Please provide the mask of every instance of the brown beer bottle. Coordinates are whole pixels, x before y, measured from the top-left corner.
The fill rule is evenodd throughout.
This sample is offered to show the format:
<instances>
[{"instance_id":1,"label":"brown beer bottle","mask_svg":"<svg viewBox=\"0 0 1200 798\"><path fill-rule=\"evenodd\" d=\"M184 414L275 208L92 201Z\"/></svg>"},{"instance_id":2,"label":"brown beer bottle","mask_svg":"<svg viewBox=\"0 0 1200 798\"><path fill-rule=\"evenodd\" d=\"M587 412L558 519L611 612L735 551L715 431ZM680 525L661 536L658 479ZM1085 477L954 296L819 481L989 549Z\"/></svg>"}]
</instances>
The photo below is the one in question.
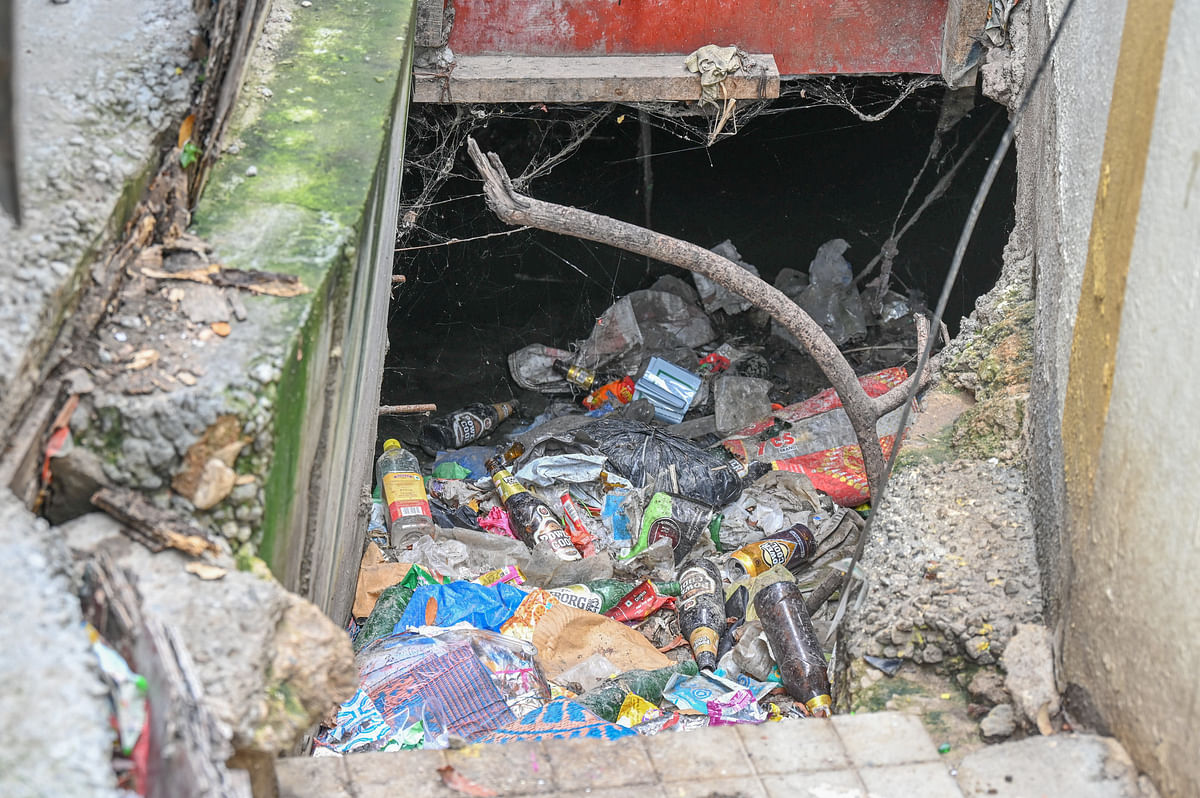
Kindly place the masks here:
<instances>
[{"instance_id":1,"label":"brown beer bottle","mask_svg":"<svg viewBox=\"0 0 1200 798\"><path fill-rule=\"evenodd\" d=\"M677 604L677 609L682 635L688 640L698 667L702 670L712 670L716 668L719 642L726 625L722 579L715 565L706 559L698 558L688 563L679 574L680 597Z\"/></svg>"},{"instance_id":2,"label":"brown beer bottle","mask_svg":"<svg viewBox=\"0 0 1200 798\"><path fill-rule=\"evenodd\" d=\"M778 664L784 687L788 694L805 704L814 716L829 717L832 713L830 687L826 662L799 587L793 582L781 581L770 585L759 592L755 599L754 604L768 641L772 655Z\"/></svg>"},{"instance_id":3,"label":"brown beer bottle","mask_svg":"<svg viewBox=\"0 0 1200 798\"><path fill-rule=\"evenodd\" d=\"M421 447L432 457L439 451L453 450L461 448L492 431L519 407L519 402L514 401L491 404L478 403L469 405L451 414L432 420L421 429L419 440Z\"/></svg>"},{"instance_id":4,"label":"brown beer bottle","mask_svg":"<svg viewBox=\"0 0 1200 798\"><path fill-rule=\"evenodd\" d=\"M519 539L532 550L540 545L548 549L558 559L566 561L581 560L581 554L574 546L566 532L546 504L528 491L511 473L499 457L493 457L485 463L506 511L509 515L512 526Z\"/></svg>"}]
</instances>

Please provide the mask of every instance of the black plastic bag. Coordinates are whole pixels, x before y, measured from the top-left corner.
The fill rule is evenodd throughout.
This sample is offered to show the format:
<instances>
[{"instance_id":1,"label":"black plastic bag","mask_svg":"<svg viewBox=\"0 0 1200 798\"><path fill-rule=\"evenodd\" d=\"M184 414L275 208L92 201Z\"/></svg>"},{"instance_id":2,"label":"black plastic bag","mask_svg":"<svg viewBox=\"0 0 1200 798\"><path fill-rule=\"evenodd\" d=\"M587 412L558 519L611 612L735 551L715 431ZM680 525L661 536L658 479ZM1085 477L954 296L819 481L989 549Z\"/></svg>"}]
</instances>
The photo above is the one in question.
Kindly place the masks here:
<instances>
[{"instance_id":1,"label":"black plastic bag","mask_svg":"<svg viewBox=\"0 0 1200 798\"><path fill-rule=\"evenodd\" d=\"M722 455L701 449L690 441L664 432L662 428L639 422L605 417L590 424L578 431L594 441L597 449L607 457L613 469L640 488L654 480L659 491L668 491L719 509L736 500L741 494L745 474L737 470L732 462ZM674 481L669 472L673 465L675 473Z\"/></svg>"}]
</instances>

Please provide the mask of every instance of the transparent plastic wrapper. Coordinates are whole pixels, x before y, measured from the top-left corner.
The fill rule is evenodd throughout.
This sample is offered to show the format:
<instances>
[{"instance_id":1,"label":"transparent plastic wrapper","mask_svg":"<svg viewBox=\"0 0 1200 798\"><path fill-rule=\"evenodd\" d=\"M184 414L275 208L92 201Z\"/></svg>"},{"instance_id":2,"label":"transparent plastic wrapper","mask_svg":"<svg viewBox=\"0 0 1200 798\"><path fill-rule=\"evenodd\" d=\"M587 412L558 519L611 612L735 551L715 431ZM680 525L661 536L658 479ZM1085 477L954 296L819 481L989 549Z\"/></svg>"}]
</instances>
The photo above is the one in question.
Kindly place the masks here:
<instances>
[{"instance_id":1,"label":"transparent plastic wrapper","mask_svg":"<svg viewBox=\"0 0 1200 798\"><path fill-rule=\"evenodd\" d=\"M466 545L455 540L436 540L427 534L412 542L409 549L398 551L396 555L397 561L420 565L430 572L453 579L475 576L465 568L469 555Z\"/></svg>"},{"instance_id":2,"label":"transparent plastic wrapper","mask_svg":"<svg viewBox=\"0 0 1200 798\"><path fill-rule=\"evenodd\" d=\"M721 376L715 379L713 387L715 422L717 434L724 435L737 431L771 415L771 404L768 394L773 385L770 381L753 377L737 376Z\"/></svg>"},{"instance_id":3,"label":"transparent plastic wrapper","mask_svg":"<svg viewBox=\"0 0 1200 798\"><path fill-rule=\"evenodd\" d=\"M594 654L576 665L562 672L553 680L556 684L564 686L579 692L585 692L591 690L610 679L620 675L620 669L616 666L603 654Z\"/></svg>"},{"instance_id":4,"label":"transparent plastic wrapper","mask_svg":"<svg viewBox=\"0 0 1200 798\"><path fill-rule=\"evenodd\" d=\"M620 560L612 564L614 574L625 580L638 581L649 579L659 582L672 581L676 574L674 551L669 540L661 539L652 544L645 550L632 558Z\"/></svg>"},{"instance_id":5,"label":"transparent plastic wrapper","mask_svg":"<svg viewBox=\"0 0 1200 798\"><path fill-rule=\"evenodd\" d=\"M549 486L557 482L566 483L591 483L600 479L601 472L605 470L606 458L602 455L577 454L540 457L524 463L514 475L524 484Z\"/></svg>"},{"instance_id":6,"label":"transparent plastic wrapper","mask_svg":"<svg viewBox=\"0 0 1200 798\"><path fill-rule=\"evenodd\" d=\"M842 254L850 247L844 239L834 239L821 245L809 268L809 285L801 295L798 303L825 331L838 346L850 340L866 335L866 324L861 299L853 284L853 270Z\"/></svg>"},{"instance_id":7,"label":"transparent plastic wrapper","mask_svg":"<svg viewBox=\"0 0 1200 798\"><path fill-rule=\"evenodd\" d=\"M719 310L731 315L746 311L753 305L750 301L728 290L697 272L693 272L692 277L699 295L700 302L707 313L712 313ZM744 269L755 277L760 276L757 268L741 259L741 255L731 241L727 239L709 250L731 261Z\"/></svg>"},{"instance_id":8,"label":"transparent plastic wrapper","mask_svg":"<svg viewBox=\"0 0 1200 798\"><path fill-rule=\"evenodd\" d=\"M741 636L723 663L735 678L739 675L747 675L759 681L767 681L774 664L760 621L745 621L741 630Z\"/></svg>"},{"instance_id":9,"label":"transparent plastic wrapper","mask_svg":"<svg viewBox=\"0 0 1200 798\"><path fill-rule=\"evenodd\" d=\"M635 694L653 703L660 701L667 683L676 675L691 676L698 672L694 662L682 662L671 666L653 670L636 670L627 672L580 696L578 700L598 715L612 722L616 721L626 697L631 694Z\"/></svg>"},{"instance_id":10,"label":"transparent plastic wrapper","mask_svg":"<svg viewBox=\"0 0 1200 798\"><path fill-rule=\"evenodd\" d=\"M515 382L523 389L549 394L569 394L572 390L571 385L553 370L553 361L558 360L570 361L575 356L570 351L538 344L531 344L510 354L508 358L509 369Z\"/></svg>"},{"instance_id":11,"label":"transparent plastic wrapper","mask_svg":"<svg viewBox=\"0 0 1200 798\"><path fill-rule=\"evenodd\" d=\"M581 430L596 442L598 450L606 455L613 469L627 478L638 488L654 481L659 490L667 490L714 507L722 507L737 499L742 490L743 474L726 457L701 449L690 441L669 434L656 427L637 422L607 417L596 421Z\"/></svg>"}]
</instances>

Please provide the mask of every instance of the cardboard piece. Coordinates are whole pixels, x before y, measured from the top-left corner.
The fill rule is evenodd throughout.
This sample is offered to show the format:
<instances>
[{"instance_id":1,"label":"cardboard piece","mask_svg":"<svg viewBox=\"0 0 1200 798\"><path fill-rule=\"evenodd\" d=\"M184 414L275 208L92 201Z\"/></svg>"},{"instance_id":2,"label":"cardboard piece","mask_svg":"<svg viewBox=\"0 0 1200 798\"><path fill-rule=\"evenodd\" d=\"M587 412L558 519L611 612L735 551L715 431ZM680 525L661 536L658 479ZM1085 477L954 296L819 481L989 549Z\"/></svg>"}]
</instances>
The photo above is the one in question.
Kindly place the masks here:
<instances>
[{"instance_id":1,"label":"cardboard piece","mask_svg":"<svg viewBox=\"0 0 1200 798\"><path fill-rule=\"evenodd\" d=\"M411 564L387 562L377 544L372 542L368 544L362 560L352 613L354 618L364 618L369 616L382 591L401 581L411 568Z\"/></svg>"},{"instance_id":2,"label":"cardboard piece","mask_svg":"<svg viewBox=\"0 0 1200 798\"><path fill-rule=\"evenodd\" d=\"M639 669L651 670L671 666L674 662L661 653L638 631L603 616L560 603L548 609L533 631L533 643L538 650L538 659L547 678L553 680L566 671L595 654L601 654L622 672Z\"/></svg>"}]
</instances>

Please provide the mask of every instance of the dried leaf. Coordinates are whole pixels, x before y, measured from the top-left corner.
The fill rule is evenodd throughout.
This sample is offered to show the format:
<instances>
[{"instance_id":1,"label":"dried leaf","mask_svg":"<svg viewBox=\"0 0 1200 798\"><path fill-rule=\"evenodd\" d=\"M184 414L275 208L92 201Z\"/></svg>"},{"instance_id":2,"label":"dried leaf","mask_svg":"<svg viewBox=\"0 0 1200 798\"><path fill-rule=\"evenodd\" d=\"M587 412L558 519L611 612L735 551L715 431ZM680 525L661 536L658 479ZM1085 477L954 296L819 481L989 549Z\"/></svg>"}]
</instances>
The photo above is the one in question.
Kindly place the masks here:
<instances>
[{"instance_id":1,"label":"dried leaf","mask_svg":"<svg viewBox=\"0 0 1200 798\"><path fill-rule=\"evenodd\" d=\"M447 765L437 769L444 784L452 790L478 798L492 798L499 794L495 791L474 782L458 772L453 766Z\"/></svg>"},{"instance_id":2,"label":"dried leaf","mask_svg":"<svg viewBox=\"0 0 1200 798\"><path fill-rule=\"evenodd\" d=\"M1055 729L1050 719L1049 710L1049 703L1047 702L1042 704L1037 715L1036 722L1040 733L1044 736L1049 736L1055 734Z\"/></svg>"},{"instance_id":3,"label":"dried leaf","mask_svg":"<svg viewBox=\"0 0 1200 798\"><path fill-rule=\"evenodd\" d=\"M196 376L187 371L183 371L175 375L179 382L180 382L187 386L192 386L196 384L197 380Z\"/></svg>"},{"instance_id":4,"label":"dried leaf","mask_svg":"<svg viewBox=\"0 0 1200 798\"><path fill-rule=\"evenodd\" d=\"M134 353L130 363L126 365L126 369L132 371L140 371L158 362L161 353L154 349L145 349Z\"/></svg>"},{"instance_id":5,"label":"dried leaf","mask_svg":"<svg viewBox=\"0 0 1200 798\"><path fill-rule=\"evenodd\" d=\"M227 337L231 332L231 325L227 322L220 321L222 322L215 322L211 324L211 328L214 333L221 337Z\"/></svg>"},{"instance_id":6,"label":"dried leaf","mask_svg":"<svg viewBox=\"0 0 1200 798\"><path fill-rule=\"evenodd\" d=\"M202 580L210 581L222 578L227 572L225 568L198 561L194 561L189 563L184 567L187 572L196 576Z\"/></svg>"},{"instance_id":7,"label":"dried leaf","mask_svg":"<svg viewBox=\"0 0 1200 798\"><path fill-rule=\"evenodd\" d=\"M177 141L177 146L182 149L184 144L191 139L195 122L195 114L189 114L183 121L180 126Z\"/></svg>"}]
</instances>

